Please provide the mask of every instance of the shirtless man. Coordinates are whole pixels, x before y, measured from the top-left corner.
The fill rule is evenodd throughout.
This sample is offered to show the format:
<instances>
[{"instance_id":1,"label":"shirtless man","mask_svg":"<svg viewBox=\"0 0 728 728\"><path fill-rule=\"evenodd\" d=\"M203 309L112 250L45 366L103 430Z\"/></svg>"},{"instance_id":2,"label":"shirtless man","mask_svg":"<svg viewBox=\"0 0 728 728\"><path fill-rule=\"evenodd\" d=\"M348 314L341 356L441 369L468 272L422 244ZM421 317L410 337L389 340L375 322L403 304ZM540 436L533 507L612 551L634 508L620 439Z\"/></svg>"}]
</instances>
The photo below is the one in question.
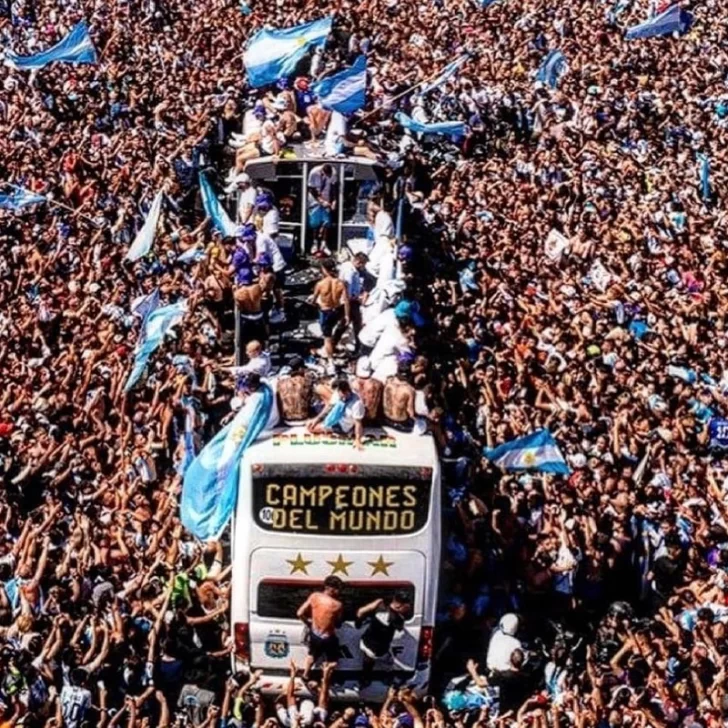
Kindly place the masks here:
<instances>
[{"instance_id":1,"label":"shirtless man","mask_svg":"<svg viewBox=\"0 0 728 728\"><path fill-rule=\"evenodd\" d=\"M321 353L331 364L334 354L334 345L333 332L343 313L344 325L348 327L350 320L350 305L349 300L344 282L338 279L336 273L336 262L332 259L326 259L321 265L323 278L317 282L309 302L319 306L319 322L324 340L324 347Z\"/></svg>"},{"instance_id":2,"label":"shirtless man","mask_svg":"<svg viewBox=\"0 0 728 728\"><path fill-rule=\"evenodd\" d=\"M383 392L383 412L386 423L401 431L410 431L414 425L415 413L415 390L409 380L410 376L409 367L399 366L396 375L389 377L384 385Z\"/></svg>"},{"instance_id":3,"label":"shirtless man","mask_svg":"<svg viewBox=\"0 0 728 728\"><path fill-rule=\"evenodd\" d=\"M365 420L371 422L375 422L379 419L379 415L382 398L383 385L380 381L373 378L371 363L368 357L364 356L358 360L356 368L356 373L351 383L353 391L357 393L365 407L366 413Z\"/></svg>"},{"instance_id":4,"label":"shirtless man","mask_svg":"<svg viewBox=\"0 0 728 728\"><path fill-rule=\"evenodd\" d=\"M254 282L252 270L244 268L238 272L238 286L235 291L234 297L237 304L241 322L241 341L246 342L256 339L265 340L264 316L262 306L263 292L259 283Z\"/></svg>"},{"instance_id":5,"label":"shirtless man","mask_svg":"<svg viewBox=\"0 0 728 728\"><path fill-rule=\"evenodd\" d=\"M305 662L302 678L308 680L310 670L322 656L328 663L337 663L339 656L339 642L335 631L342 621L343 611L343 606L338 597L343 583L339 577L331 575L324 580L324 592L313 592L297 611L297 617L303 621L309 628L309 635L308 654Z\"/></svg>"},{"instance_id":6,"label":"shirtless man","mask_svg":"<svg viewBox=\"0 0 728 728\"><path fill-rule=\"evenodd\" d=\"M313 376L306 370L303 359L299 356L293 356L289 363L290 371L287 375L279 376L277 389L280 402L280 411L282 420L287 424L295 422L303 422L309 419L314 385Z\"/></svg>"}]
</instances>

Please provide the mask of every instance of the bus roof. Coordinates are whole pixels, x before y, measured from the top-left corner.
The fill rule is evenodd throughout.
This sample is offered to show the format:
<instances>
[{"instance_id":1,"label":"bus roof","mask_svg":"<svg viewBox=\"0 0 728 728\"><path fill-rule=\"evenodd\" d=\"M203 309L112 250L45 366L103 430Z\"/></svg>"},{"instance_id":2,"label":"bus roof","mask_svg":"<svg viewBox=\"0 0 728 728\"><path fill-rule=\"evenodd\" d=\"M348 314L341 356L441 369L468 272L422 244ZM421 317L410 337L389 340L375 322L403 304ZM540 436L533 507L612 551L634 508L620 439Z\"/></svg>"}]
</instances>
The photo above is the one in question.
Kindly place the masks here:
<instances>
[{"instance_id":1,"label":"bus roof","mask_svg":"<svg viewBox=\"0 0 728 728\"><path fill-rule=\"evenodd\" d=\"M341 463L363 465L433 467L439 461L433 438L429 435L419 435L398 432L390 428L365 428L364 448L361 452L354 447L351 439L338 439L325 435L312 435L302 426L275 429L272 435L256 442L248 448L242 462L249 464L281 463L292 462L305 464L314 463Z\"/></svg>"},{"instance_id":2,"label":"bus roof","mask_svg":"<svg viewBox=\"0 0 728 728\"><path fill-rule=\"evenodd\" d=\"M322 149L311 150L306 148L301 144L295 144L289 151L289 155L281 157L273 156L267 156L248 160L245 165L245 172L253 179L265 180L275 179L277 174L276 170L278 164L289 163L301 163L306 162L312 165L328 163L335 167L343 165L353 165L356 179L377 179L377 171L382 168L380 163L370 158L358 156L332 157L323 156Z\"/></svg>"}]
</instances>

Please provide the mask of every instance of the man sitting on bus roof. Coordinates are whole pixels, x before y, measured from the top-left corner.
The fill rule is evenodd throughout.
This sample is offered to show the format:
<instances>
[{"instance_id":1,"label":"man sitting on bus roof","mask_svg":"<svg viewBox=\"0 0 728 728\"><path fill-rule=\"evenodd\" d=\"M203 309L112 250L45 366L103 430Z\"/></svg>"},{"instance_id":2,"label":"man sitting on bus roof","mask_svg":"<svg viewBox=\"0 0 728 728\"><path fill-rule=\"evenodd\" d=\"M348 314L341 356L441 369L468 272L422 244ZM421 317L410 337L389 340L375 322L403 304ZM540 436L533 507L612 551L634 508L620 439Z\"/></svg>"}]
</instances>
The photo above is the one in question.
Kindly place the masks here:
<instances>
[{"instance_id":1,"label":"man sitting on bus roof","mask_svg":"<svg viewBox=\"0 0 728 728\"><path fill-rule=\"evenodd\" d=\"M354 444L357 449L362 449L363 423L366 412L364 405L359 396L352 391L349 381L342 378L333 383L333 396L324 410L315 418L308 423L308 430L313 433L349 436L354 435Z\"/></svg>"},{"instance_id":2,"label":"man sitting on bus roof","mask_svg":"<svg viewBox=\"0 0 728 728\"><path fill-rule=\"evenodd\" d=\"M337 663L339 658L339 641L336 632L337 627L341 624L343 616L343 605L339 598L340 592L344 582L338 577L330 574L324 581L324 591L312 593L297 611L297 617L303 621L309 629L308 640L308 654L304 666L303 679L308 680L311 669L323 656L328 663Z\"/></svg>"},{"instance_id":3,"label":"man sitting on bus roof","mask_svg":"<svg viewBox=\"0 0 728 728\"><path fill-rule=\"evenodd\" d=\"M309 419L313 397L314 385L314 374L306 369L303 358L297 355L291 358L287 372L282 371L278 378L278 391L281 416L285 424L302 423Z\"/></svg>"}]
</instances>

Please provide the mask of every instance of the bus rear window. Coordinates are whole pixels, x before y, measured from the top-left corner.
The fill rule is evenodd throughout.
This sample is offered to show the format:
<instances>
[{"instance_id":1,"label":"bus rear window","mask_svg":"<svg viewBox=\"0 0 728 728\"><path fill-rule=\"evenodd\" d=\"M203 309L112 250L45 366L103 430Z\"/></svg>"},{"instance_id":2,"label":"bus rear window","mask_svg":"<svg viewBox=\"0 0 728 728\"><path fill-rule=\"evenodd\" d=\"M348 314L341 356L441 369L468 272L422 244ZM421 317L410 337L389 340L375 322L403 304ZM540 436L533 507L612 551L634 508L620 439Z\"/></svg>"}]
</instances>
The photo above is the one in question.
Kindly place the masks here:
<instances>
[{"instance_id":1,"label":"bus rear window","mask_svg":"<svg viewBox=\"0 0 728 728\"><path fill-rule=\"evenodd\" d=\"M416 533L426 525L429 509L431 480L395 477L303 477L293 474L283 476L265 477L253 477L253 514L256 524L263 530L286 533L299 532L314 535L358 536L363 535L399 535Z\"/></svg>"},{"instance_id":2,"label":"bus rear window","mask_svg":"<svg viewBox=\"0 0 728 728\"><path fill-rule=\"evenodd\" d=\"M323 582L284 582L274 579L265 579L258 584L257 605L257 616L276 619L296 619L297 610L313 592L323 588ZM387 602L396 594L406 594L410 600L410 604L415 604L415 586L408 582L378 582L369 584L345 583L341 591L340 598L344 606L344 619L349 622L354 620L358 609L381 597Z\"/></svg>"}]
</instances>

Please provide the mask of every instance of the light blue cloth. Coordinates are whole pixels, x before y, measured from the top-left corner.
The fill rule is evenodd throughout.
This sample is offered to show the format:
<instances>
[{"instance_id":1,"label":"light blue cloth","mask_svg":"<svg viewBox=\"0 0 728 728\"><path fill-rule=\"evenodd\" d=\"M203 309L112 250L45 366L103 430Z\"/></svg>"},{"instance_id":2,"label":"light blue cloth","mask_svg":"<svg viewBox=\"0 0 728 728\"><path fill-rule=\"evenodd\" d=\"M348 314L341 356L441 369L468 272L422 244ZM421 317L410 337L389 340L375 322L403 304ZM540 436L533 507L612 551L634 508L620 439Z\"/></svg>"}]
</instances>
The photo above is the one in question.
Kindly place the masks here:
<instances>
[{"instance_id":1,"label":"light blue cloth","mask_svg":"<svg viewBox=\"0 0 728 728\"><path fill-rule=\"evenodd\" d=\"M465 130L465 123L461 121L451 121L435 123L423 123L413 119L402 112L395 113L395 120L404 128L414 133L429 134L439 134L460 137L464 136Z\"/></svg>"},{"instance_id":2,"label":"light blue cloth","mask_svg":"<svg viewBox=\"0 0 728 728\"><path fill-rule=\"evenodd\" d=\"M230 218L220 201L217 197L205 173L199 172L199 181L203 206L206 214L210 219L214 227L225 237L236 237L237 226Z\"/></svg>"},{"instance_id":3,"label":"light blue cloth","mask_svg":"<svg viewBox=\"0 0 728 728\"><path fill-rule=\"evenodd\" d=\"M454 75L469 58L469 54L465 53L447 65L435 79L421 88L420 93L423 95L441 86Z\"/></svg>"},{"instance_id":4,"label":"light blue cloth","mask_svg":"<svg viewBox=\"0 0 728 728\"><path fill-rule=\"evenodd\" d=\"M554 49L549 52L543 60L537 73L537 81L547 85L552 89L557 87L560 79L568 69L568 64L564 55L560 50Z\"/></svg>"},{"instance_id":5,"label":"light blue cloth","mask_svg":"<svg viewBox=\"0 0 728 728\"><path fill-rule=\"evenodd\" d=\"M142 227L137 234L125 257L129 261L135 261L149 253L153 244L162 208L163 198L163 192L160 190L155 197Z\"/></svg>"},{"instance_id":6,"label":"light blue cloth","mask_svg":"<svg viewBox=\"0 0 728 728\"><path fill-rule=\"evenodd\" d=\"M159 307L160 299L159 289L155 288L153 292L145 296L138 297L131 303L131 310L133 314L139 316L142 320L139 338L140 345L143 342L146 329L146 323L150 315Z\"/></svg>"},{"instance_id":7,"label":"light blue cloth","mask_svg":"<svg viewBox=\"0 0 728 728\"><path fill-rule=\"evenodd\" d=\"M197 248L191 248L186 251L178 256L176 261L179 263L196 263L205 258L205 254L204 250Z\"/></svg>"},{"instance_id":8,"label":"light blue cloth","mask_svg":"<svg viewBox=\"0 0 728 728\"><path fill-rule=\"evenodd\" d=\"M548 430L542 429L531 434L503 444L493 449L483 448L483 455L504 471L519 471L530 470L567 475L571 472L555 440Z\"/></svg>"},{"instance_id":9,"label":"light blue cloth","mask_svg":"<svg viewBox=\"0 0 728 728\"><path fill-rule=\"evenodd\" d=\"M343 400L339 400L334 404L329 412L326 416L323 422L323 426L328 429L331 429L339 425L345 413L347 403Z\"/></svg>"},{"instance_id":10,"label":"light blue cloth","mask_svg":"<svg viewBox=\"0 0 728 728\"><path fill-rule=\"evenodd\" d=\"M17 69L24 70L32 70L42 68L50 63L57 62L80 64L96 64L97 56L85 21L80 21L68 35L48 50L29 56L21 56L8 52L5 57L5 62Z\"/></svg>"},{"instance_id":11,"label":"light blue cloth","mask_svg":"<svg viewBox=\"0 0 728 728\"><path fill-rule=\"evenodd\" d=\"M710 160L707 154L699 154L698 157L700 165L700 175L701 193L703 200L709 200L711 191L710 182Z\"/></svg>"},{"instance_id":12,"label":"light blue cloth","mask_svg":"<svg viewBox=\"0 0 728 728\"><path fill-rule=\"evenodd\" d=\"M204 541L218 538L234 511L236 502L240 461L244 452L264 431L271 415L273 404L273 393L269 385L263 384L260 390L252 395L255 399L244 406L231 423L221 430L202 450L188 468L184 478L180 507L180 515L183 525L196 537Z\"/></svg>"},{"instance_id":13,"label":"light blue cloth","mask_svg":"<svg viewBox=\"0 0 728 728\"><path fill-rule=\"evenodd\" d=\"M356 60L354 64L349 68L332 75L312 85L311 90L314 95L318 97L320 105L325 109L336 111L345 114L351 114L364 107L366 102L366 74L367 64L366 57L361 55Z\"/></svg>"},{"instance_id":14,"label":"light blue cloth","mask_svg":"<svg viewBox=\"0 0 728 728\"><path fill-rule=\"evenodd\" d=\"M173 304L157 309L147 317L140 335L141 345L138 345L135 354L134 366L128 378L124 388L125 393L131 390L143 373L150 357L163 341L165 336L175 325L181 321L187 310L187 303L184 299Z\"/></svg>"},{"instance_id":15,"label":"light blue cloth","mask_svg":"<svg viewBox=\"0 0 728 728\"><path fill-rule=\"evenodd\" d=\"M271 84L284 77L292 75L301 59L311 50L324 44L331 31L332 18L328 17L283 30L263 28L254 34L244 54L243 59L250 86L257 88Z\"/></svg>"},{"instance_id":16,"label":"light blue cloth","mask_svg":"<svg viewBox=\"0 0 728 728\"><path fill-rule=\"evenodd\" d=\"M660 14L647 20L640 24L630 27L625 34L625 38L630 40L648 38L658 36L670 35L673 33L683 34L689 29L692 22L692 16L686 11L682 10L679 4L675 4Z\"/></svg>"},{"instance_id":17,"label":"light blue cloth","mask_svg":"<svg viewBox=\"0 0 728 728\"><path fill-rule=\"evenodd\" d=\"M16 212L27 206L41 203L45 201L45 197L34 193L22 187L15 187L13 192L9 194L0 194L0 208L12 210Z\"/></svg>"}]
</instances>

